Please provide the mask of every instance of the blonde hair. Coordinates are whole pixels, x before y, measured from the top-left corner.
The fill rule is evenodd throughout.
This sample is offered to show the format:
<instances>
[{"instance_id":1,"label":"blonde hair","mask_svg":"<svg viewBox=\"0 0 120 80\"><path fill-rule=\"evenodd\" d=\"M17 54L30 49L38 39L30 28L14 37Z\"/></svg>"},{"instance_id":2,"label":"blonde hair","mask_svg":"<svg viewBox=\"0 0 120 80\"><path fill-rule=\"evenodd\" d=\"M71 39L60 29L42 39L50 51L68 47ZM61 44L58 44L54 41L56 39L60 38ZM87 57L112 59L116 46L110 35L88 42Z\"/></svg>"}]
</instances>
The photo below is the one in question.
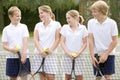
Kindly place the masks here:
<instances>
[{"instance_id":1,"label":"blonde hair","mask_svg":"<svg viewBox=\"0 0 120 80\"><path fill-rule=\"evenodd\" d=\"M99 0L100 1L96 1L90 8L92 10L96 10L100 12L104 15L107 15L108 13L109 7L105 1Z\"/></svg>"},{"instance_id":2,"label":"blonde hair","mask_svg":"<svg viewBox=\"0 0 120 80\"><path fill-rule=\"evenodd\" d=\"M15 11L17 11L21 13L21 11L17 6L13 6L9 8L8 13L9 16L13 16Z\"/></svg>"},{"instance_id":3,"label":"blonde hair","mask_svg":"<svg viewBox=\"0 0 120 80\"><path fill-rule=\"evenodd\" d=\"M52 13L51 17L54 21L55 19L55 15L56 14Z\"/></svg>"},{"instance_id":4,"label":"blonde hair","mask_svg":"<svg viewBox=\"0 0 120 80\"><path fill-rule=\"evenodd\" d=\"M38 7L38 11L42 10L42 11L46 12L50 12L51 17L52 15L52 8L51 10L50 6L46 5L41 5L43 6Z\"/></svg>"},{"instance_id":5,"label":"blonde hair","mask_svg":"<svg viewBox=\"0 0 120 80\"><path fill-rule=\"evenodd\" d=\"M69 11L65 14L69 14L69 15L74 18L78 18L79 23L82 24L83 24L84 20L82 16L78 14L80 13L76 10L71 10Z\"/></svg>"}]
</instances>

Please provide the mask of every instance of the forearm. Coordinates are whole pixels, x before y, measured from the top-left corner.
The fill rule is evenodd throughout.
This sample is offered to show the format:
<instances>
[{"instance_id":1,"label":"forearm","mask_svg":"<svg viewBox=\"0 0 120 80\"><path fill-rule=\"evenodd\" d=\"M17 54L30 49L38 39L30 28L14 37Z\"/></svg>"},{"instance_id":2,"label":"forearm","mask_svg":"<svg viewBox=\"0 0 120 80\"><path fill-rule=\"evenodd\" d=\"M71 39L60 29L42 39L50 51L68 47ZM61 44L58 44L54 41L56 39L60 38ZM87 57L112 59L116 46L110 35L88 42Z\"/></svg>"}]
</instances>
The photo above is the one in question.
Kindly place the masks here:
<instances>
[{"instance_id":1,"label":"forearm","mask_svg":"<svg viewBox=\"0 0 120 80\"><path fill-rule=\"evenodd\" d=\"M84 37L83 40L83 44L79 52L79 54L80 56L83 52L83 50L84 52L87 46L87 37Z\"/></svg>"},{"instance_id":2,"label":"forearm","mask_svg":"<svg viewBox=\"0 0 120 80\"><path fill-rule=\"evenodd\" d=\"M40 45L38 40L36 39L34 40L35 46L40 53L42 53L43 49L41 47L41 45Z\"/></svg>"},{"instance_id":3,"label":"forearm","mask_svg":"<svg viewBox=\"0 0 120 80\"><path fill-rule=\"evenodd\" d=\"M59 44L59 41L61 40L57 39L54 43L50 49L53 51L56 49Z\"/></svg>"},{"instance_id":4,"label":"forearm","mask_svg":"<svg viewBox=\"0 0 120 80\"><path fill-rule=\"evenodd\" d=\"M60 34L60 29L57 29L56 32L55 37L55 41L51 48L49 48L53 51L56 49L59 44L61 35Z\"/></svg>"},{"instance_id":5,"label":"forearm","mask_svg":"<svg viewBox=\"0 0 120 80\"><path fill-rule=\"evenodd\" d=\"M10 48L7 43L8 42L3 42L3 48L7 51L14 53L16 53L15 49L14 48Z\"/></svg>"},{"instance_id":6,"label":"forearm","mask_svg":"<svg viewBox=\"0 0 120 80\"><path fill-rule=\"evenodd\" d=\"M69 54L69 52L64 42L61 42L61 46L63 50L66 54Z\"/></svg>"},{"instance_id":7,"label":"forearm","mask_svg":"<svg viewBox=\"0 0 120 80\"><path fill-rule=\"evenodd\" d=\"M11 48L6 45L3 45L3 48L7 51L11 52L13 50Z\"/></svg>"},{"instance_id":8,"label":"forearm","mask_svg":"<svg viewBox=\"0 0 120 80\"><path fill-rule=\"evenodd\" d=\"M23 39L23 42L22 53L26 53L27 52L28 42L28 38L27 37Z\"/></svg>"},{"instance_id":9,"label":"forearm","mask_svg":"<svg viewBox=\"0 0 120 80\"><path fill-rule=\"evenodd\" d=\"M91 35L90 33L88 39L89 43L88 41L89 45L89 48L90 54L93 59L94 55L94 40L92 32Z\"/></svg>"},{"instance_id":10,"label":"forearm","mask_svg":"<svg viewBox=\"0 0 120 80\"><path fill-rule=\"evenodd\" d=\"M80 56L85 50L87 46L87 43L84 43L82 46L82 47L78 53L79 53Z\"/></svg>"},{"instance_id":11,"label":"forearm","mask_svg":"<svg viewBox=\"0 0 120 80\"><path fill-rule=\"evenodd\" d=\"M108 55L110 54L117 45L118 41L118 37L114 37L114 38L110 45L105 53Z\"/></svg>"},{"instance_id":12,"label":"forearm","mask_svg":"<svg viewBox=\"0 0 120 80\"><path fill-rule=\"evenodd\" d=\"M23 42L22 51L21 50L22 54L21 53L22 57L26 58L27 54L28 41L28 37L24 37L26 38L23 38Z\"/></svg>"}]
</instances>

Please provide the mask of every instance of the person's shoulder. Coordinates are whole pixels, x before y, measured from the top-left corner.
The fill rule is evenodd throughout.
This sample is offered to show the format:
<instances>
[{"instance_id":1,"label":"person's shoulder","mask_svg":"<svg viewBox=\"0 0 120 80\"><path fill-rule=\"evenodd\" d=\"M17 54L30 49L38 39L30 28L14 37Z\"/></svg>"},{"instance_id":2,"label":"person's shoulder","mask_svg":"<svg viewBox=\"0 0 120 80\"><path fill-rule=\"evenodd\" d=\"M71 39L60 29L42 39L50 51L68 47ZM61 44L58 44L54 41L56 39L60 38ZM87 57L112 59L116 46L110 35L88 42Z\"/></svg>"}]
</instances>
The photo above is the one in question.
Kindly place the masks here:
<instances>
[{"instance_id":1,"label":"person's shoulder","mask_svg":"<svg viewBox=\"0 0 120 80\"><path fill-rule=\"evenodd\" d=\"M19 26L23 29L27 29L27 25L23 23L19 23L18 26Z\"/></svg>"},{"instance_id":2,"label":"person's shoulder","mask_svg":"<svg viewBox=\"0 0 120 80\"><path fill-rule=\"evenodd\" d=\"M43 23L44 22L40 22L36 23L36 25L42 25Z\"/></svg>"},{"instance_id":3,"label":"person's shoulder","mask_svg":"<svg viewBox=\"0 0 120 80\"><path fill-rule=\"evenodd\" d=\"M39 22L35 24L35 27L39 27L43 25L43 22Z\"/></svg>"},{"instance_id":4,"label":"person's shoulder","mask_svg":"<svg viewBox=\"0 0 120 80\"><path fill-rule=\"evenodd\" d=\"M5 30L6 30L10 28L10 24L6 26L2 29Z\"/></svg>"},{"instance_id":5,"label":"person's shoulder","mask_svg":"<svg viewBox=\"0 0 120 80\"><path fill-rule=\"evenodd\" d=\"M23 23L19 23L18 25L27 27L27 25Z\"/></svg>"},{"instance_id":6,"label":"person's shoulder","mask_svg":"<svg viewBox=\"0 0 120 80\"><path fill-rule=\"evenodd\" d=\"M51 20L53 21L50 21L54 24L60 24L60 22L58 21Z\"/></svg>"},{"instance_id":7,"label":"person's shoulder","mask_svg":"<svg viewBox=\"0 0 120 80\"><path fill-rule=\"evenodd\" d=\"M88 20L88 23L95 22L97 20L94 18L92 18Z\"/></svg>"},{"instance_id":8,"label":"person's shoulder","mask_svg":"<svg viewBox=\"0 0 120 80\"><path fill-rule=\"evenodd\" d=\"M56 27L56 29L61 28L61 25L59 21L55 21L53 19L50 23L51 26Z\"/></svg>"},{"instance_id":9,"label":"person's shoulder","mask_svg":"<svg viewBox=\"0 0 120 80\"><path fill-rule=\"evenodd\" d=\"M111 22L115 23L117 22L113 19L109 17L108 16L107 21L111 23Z\"/></svg>"},{"instance_id":10,"label":"person's shoulder","mask_svg":"<svg viewBox=\"0 0 120 80\"><path fill-rule=\"evenodd\" d=\"M64 28L68 28L70 26L68 24L64 24L63 27Z\"/></svg>"},{"instance_id":11,"label":"person's shoulder","mask_svg":"<svg viewBox=\"0 0 120 80\"><path fill-rule=\"evenodd\" d=\"M86 29L86 26L82 24L80 24L79 27L81 29Z\"/></svg>"},{"instance_id":12,"label":"person's shoulder","mask_svg":"<svg viewBox=\"0 0 120 80\"><path fill-rule=\"evenodd\" d=\"M59 23L59 21L52 20L51 22L55 23Z\"/></svg>"},{"instance_id":13,"label":"person's shoulder","mask_svg":"<svg viewBox=\"0 0 120 80\"><path fill-rule=\"evenodd\" d=\"M86 26L82 24L80 24L81 27L86 28Z\"/></svg>"},{"instance_id":14,"label":"person's shoulder","mask_svg":"<svg viewBox=\"0 0 120 80\"><path fill-rule=\"evenodd\" d=\"M61 29L65 30L69 30L70 28L71 27L67 24L64 24Z\"/></svg>"}]
</instances>

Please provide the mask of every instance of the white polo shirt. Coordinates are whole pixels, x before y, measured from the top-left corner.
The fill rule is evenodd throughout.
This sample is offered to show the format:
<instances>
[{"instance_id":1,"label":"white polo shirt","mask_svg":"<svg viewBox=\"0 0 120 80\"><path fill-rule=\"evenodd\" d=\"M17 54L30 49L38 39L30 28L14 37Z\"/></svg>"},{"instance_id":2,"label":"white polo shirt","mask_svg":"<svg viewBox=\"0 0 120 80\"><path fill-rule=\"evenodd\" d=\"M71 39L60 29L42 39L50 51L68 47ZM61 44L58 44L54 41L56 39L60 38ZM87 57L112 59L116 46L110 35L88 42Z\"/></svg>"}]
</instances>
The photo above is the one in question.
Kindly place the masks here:
<instances>
[{"instance_id":1,"label":"white polo shirt","mask_svg":"<svg viewBox=\"0 0 120 80\"><path fill-rule=\"evenodd\" d=\"M95 46L94 48L94 52L97 53L103 53L107 50L110 45L112 41L112 36L117 36L118 35L118 31L116 22L113 20L109 18L108 18L101 24L96 20L98 19L92 19L88 21L88 29L89 33L93 33ZM114 54L115 50L115 48L112 53L111 54L111 55Z\"/></svg>"},{"instance_id":2,"label":"white polo shirt","mask_svg":"<svg viewBox=\"0 0 120 80\"><path fill-rule=\"evenodd\" d=\"M50 24L48 24L46 28L43 24L43 22L40 22L36 24L35 29L36 30L38 30L39 38L39 44L40 44L42 48L46 48L44 47L49 48L53 45L53 44L55 41L56 30L61 27L60 23L56 21L51 20ZM37 48L35 51L36 53Z\"/></svg>"},{"instance_id":3,"label":"white polo shirt","mask_svg":"<svg viewBox=\"0 0 120 80\"><path fill-rule=\"evenodd\" d=\"M29 34L27 26L24 24L19 23L17 26L15 26L11 24L10 24L3 29L2 36L2 42L7 42L9 47L11 48L15 48L16 45L20 45L22 48L23 44L23 38L25 37L29 37ZM11 54L8 54L8 57L11 58L13 57L14 58L18 57L17 54L15 54L8 52Z\"/></svg>"},{"instance_id":4,"label":"white polo shirt","mask_svg":"<svg viewBox=\"0 0 120 80\"><path fill-rule=\"evenodd\" d=\"M79 23L79 27L76 31L72 31L72 30L69 25L64 25L62 28L60 33L65 37L65 45L66 45L68 50L70 51L68 52L76 52L74 51L78 52L81 48L83 44L82 39L88 35L88 33L86 27L84 25L80 25Z\"/></svg>"}]
</instances>

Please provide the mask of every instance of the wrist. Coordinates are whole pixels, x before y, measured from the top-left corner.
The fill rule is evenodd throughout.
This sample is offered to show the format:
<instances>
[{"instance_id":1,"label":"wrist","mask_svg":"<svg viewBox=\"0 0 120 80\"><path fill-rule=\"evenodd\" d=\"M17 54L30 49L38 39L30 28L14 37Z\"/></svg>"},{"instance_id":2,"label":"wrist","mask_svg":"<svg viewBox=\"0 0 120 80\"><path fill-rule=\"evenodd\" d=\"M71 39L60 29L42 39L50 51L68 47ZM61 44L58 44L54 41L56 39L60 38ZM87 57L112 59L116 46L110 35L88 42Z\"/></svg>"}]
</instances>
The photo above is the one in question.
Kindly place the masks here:
<instances>
[{"instance_id":1,"label":"wrist","mask_svg":"<svg viewBox=\"0 0 120 80\"><path fill-rule=\"evenodd\" d=\"M110 54L106 52L104 54L107 56Z\"/></svg>"},{"instance_id":2,"label":"wrist","mask_svg":"<svg viewBox=\"0 0 120 80\"><path fill-rule=\"evenodd\" d=\"M92 53L91 58L94 59L94 54L93 55Z\"/></svg>"}]
</instances>

